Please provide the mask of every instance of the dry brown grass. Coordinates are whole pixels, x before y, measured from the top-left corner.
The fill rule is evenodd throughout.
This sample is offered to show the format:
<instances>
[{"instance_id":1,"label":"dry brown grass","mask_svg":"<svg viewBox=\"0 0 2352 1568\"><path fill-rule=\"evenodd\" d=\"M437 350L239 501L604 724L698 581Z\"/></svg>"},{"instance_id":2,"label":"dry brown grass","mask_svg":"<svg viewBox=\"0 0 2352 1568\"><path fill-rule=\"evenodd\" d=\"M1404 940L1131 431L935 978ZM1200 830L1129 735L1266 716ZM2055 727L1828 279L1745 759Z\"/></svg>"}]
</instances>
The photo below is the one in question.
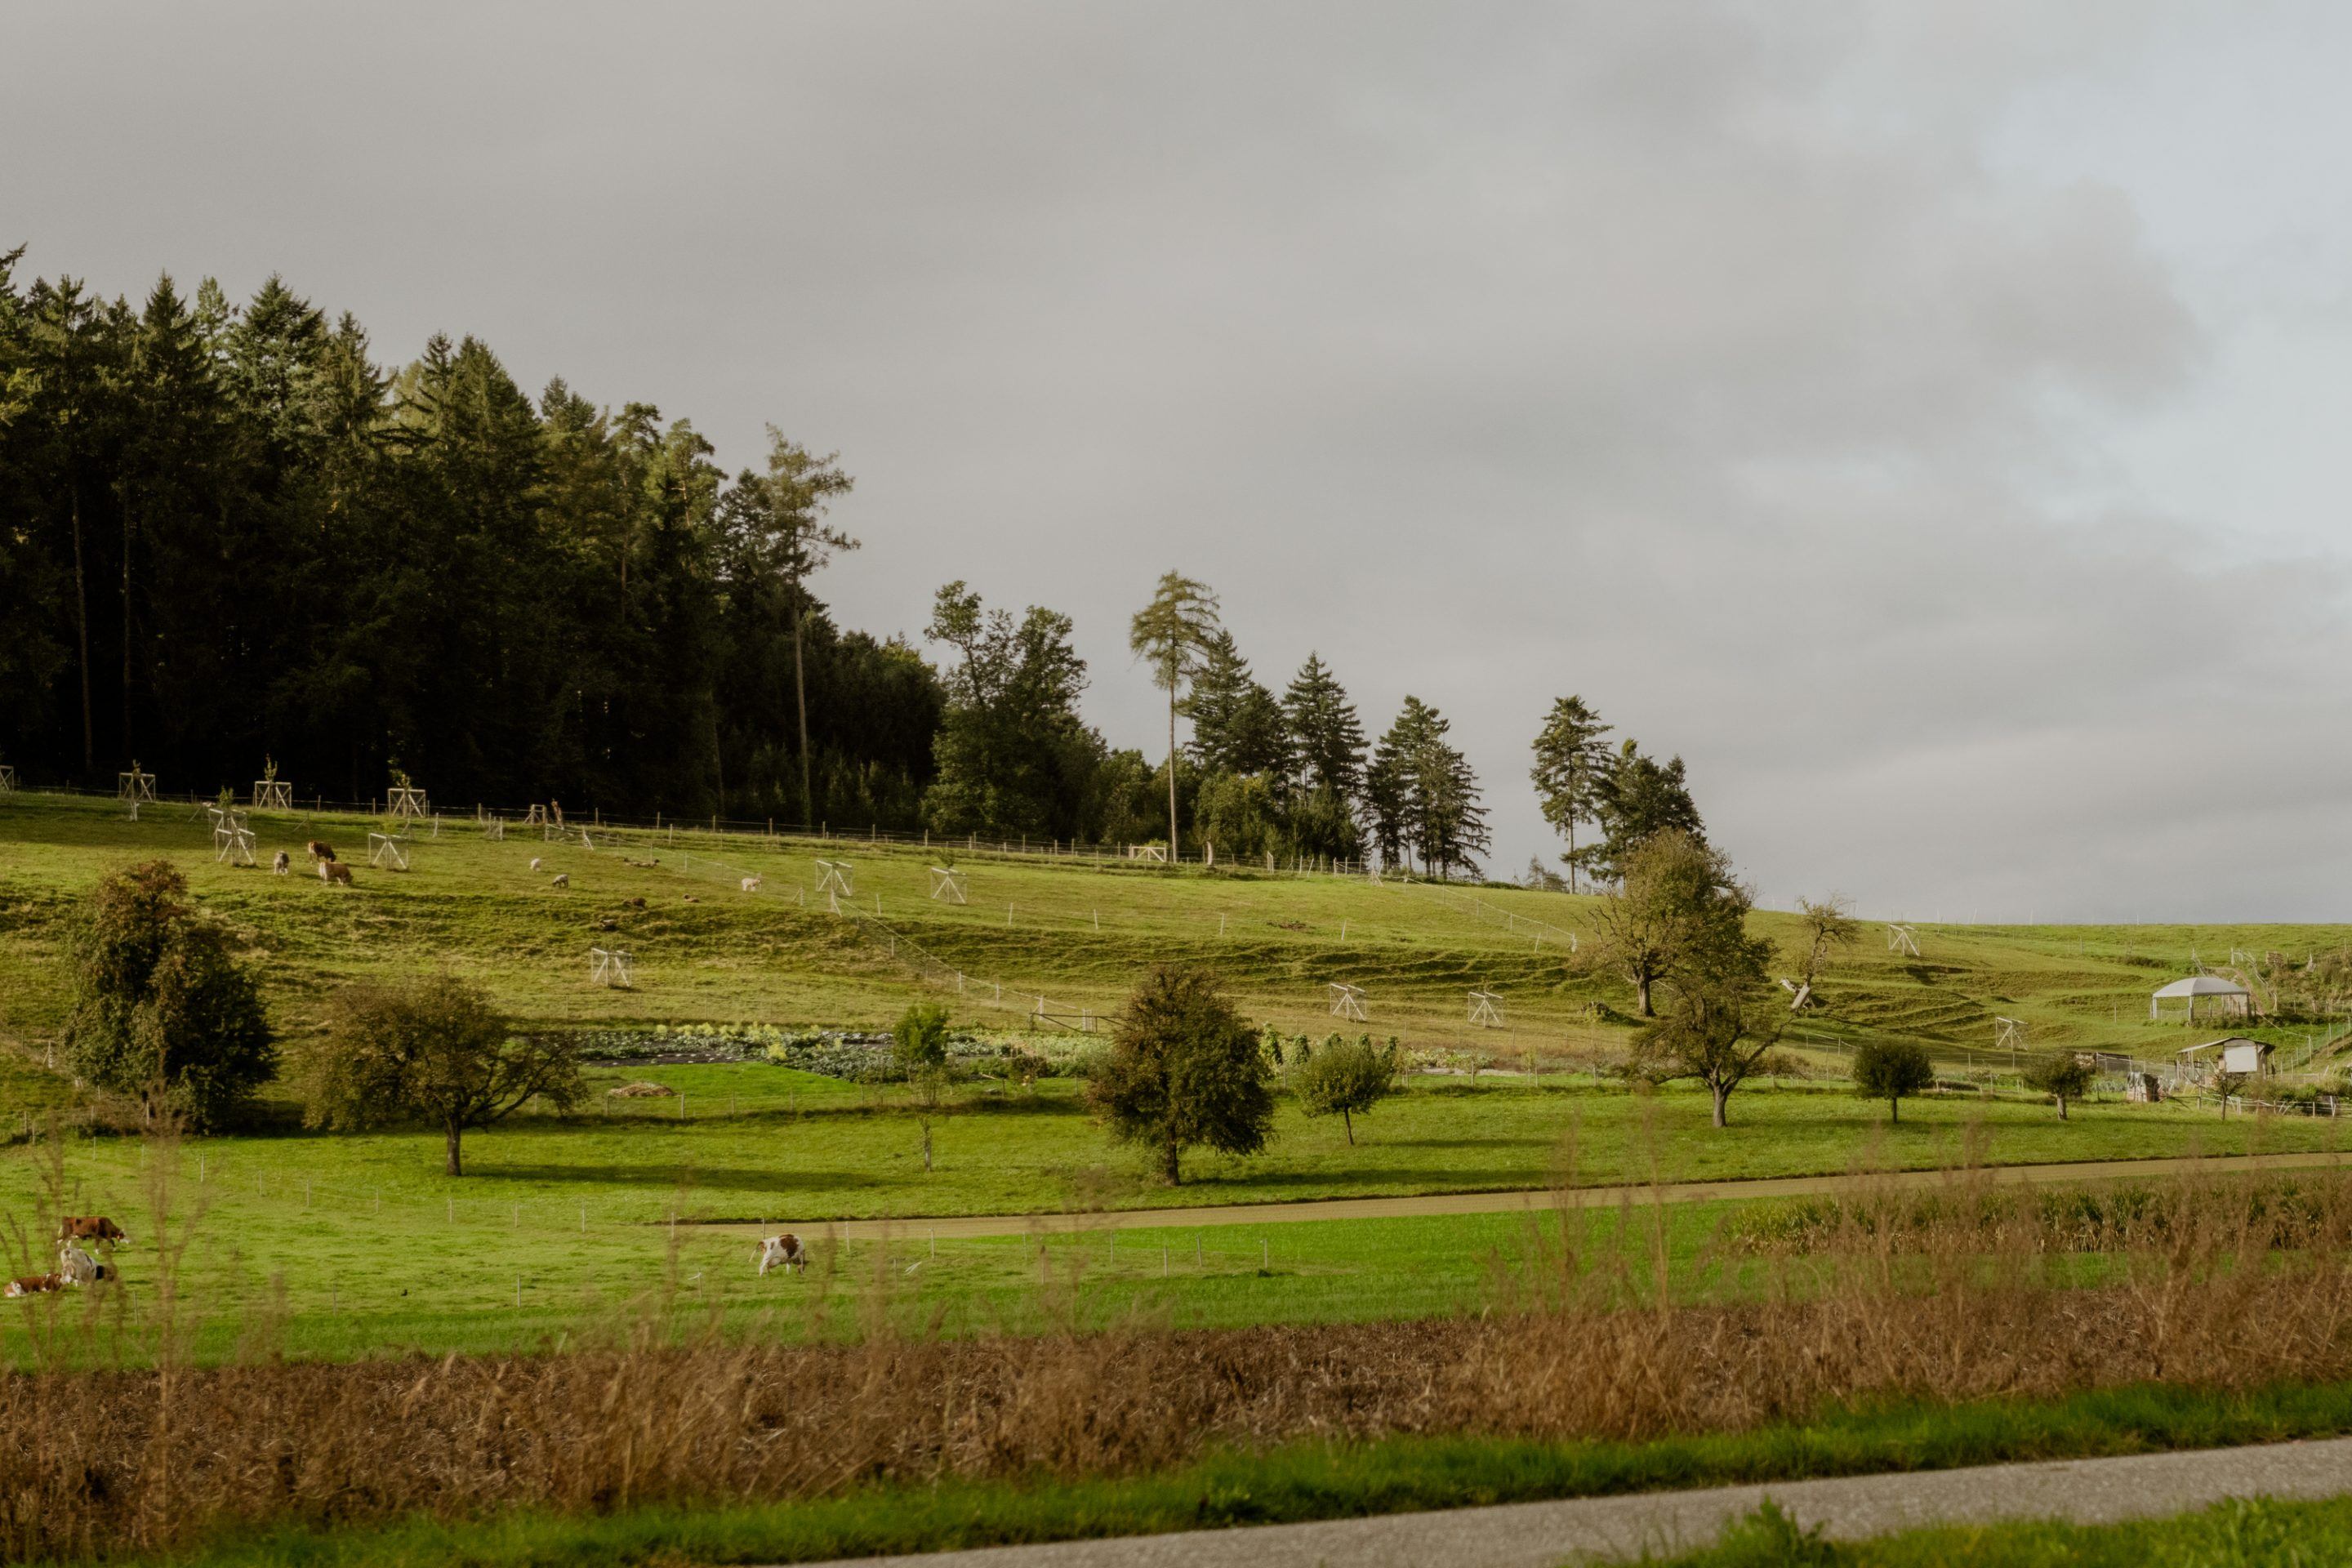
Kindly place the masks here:
<instances>
[{"instance_id":1,"label":"dry brown grass","mask_svg":"<svg viewBox=\"0 0 2352 1568\"><path fill-rule=\"evenodd\" d=\"M709 1332L681 1347L650 1317L611 1344L548 1356L289 1365L265 1352L226 1368L31 1372L0 1380L0 1551L12 1558L170 1548L236 1523L360 1522L413 1510L464 1517L519 1505L593 1511L639 1502L814 1498L868 1480L1132 1473L1185 1459L1210 1445L1423 1432L1631 1438L1801 1418L1838 1401L2046 1395L2155 1379L2221 1386L2352 1377L2352 1183L2317 1177L2283 1205L2275 1184L2194 1181L2118 1207L2095 1282L2030 1225L1986 1226L1983 1193L1958 1183L1941 1209L1906 1207L1860 1184L1796 1258L1762 1266L1761 1297L1695 1306L1666 1268L1663 1218L1634 1208L1597 1251L1549 1246L1540 1269L1499 1281L1485 1314L1397 1325L1008 1336L948 1341L871 1330L854 1344L748 1343ZM2277 1251L2276 1216L2292 1210L2295 1249Z\"/></svg>"}]
</instances>

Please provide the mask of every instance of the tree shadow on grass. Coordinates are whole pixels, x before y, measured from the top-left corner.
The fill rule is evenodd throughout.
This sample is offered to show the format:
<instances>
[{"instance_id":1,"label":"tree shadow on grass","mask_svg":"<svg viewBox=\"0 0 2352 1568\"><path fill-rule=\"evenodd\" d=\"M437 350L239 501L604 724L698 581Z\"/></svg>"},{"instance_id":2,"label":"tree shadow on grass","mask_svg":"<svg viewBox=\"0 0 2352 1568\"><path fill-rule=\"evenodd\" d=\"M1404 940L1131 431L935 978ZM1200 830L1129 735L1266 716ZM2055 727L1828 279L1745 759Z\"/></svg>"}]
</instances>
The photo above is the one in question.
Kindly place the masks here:
<instances>
[{"instance_id":1,"label":"tree shadow on grass","mask_svg":"<svg viewBox=\"0 0 2352 1568\"><path fill-rule=\"evenodd\" d=\"M520 1164L480 1165L468 1163L467 1181L684 1188L699 1193L719 1190L773 1193L874 1187L885 1184L872 1176L837 1171L753 1169L738 1167Z\"/></svg>"}]
</instances>

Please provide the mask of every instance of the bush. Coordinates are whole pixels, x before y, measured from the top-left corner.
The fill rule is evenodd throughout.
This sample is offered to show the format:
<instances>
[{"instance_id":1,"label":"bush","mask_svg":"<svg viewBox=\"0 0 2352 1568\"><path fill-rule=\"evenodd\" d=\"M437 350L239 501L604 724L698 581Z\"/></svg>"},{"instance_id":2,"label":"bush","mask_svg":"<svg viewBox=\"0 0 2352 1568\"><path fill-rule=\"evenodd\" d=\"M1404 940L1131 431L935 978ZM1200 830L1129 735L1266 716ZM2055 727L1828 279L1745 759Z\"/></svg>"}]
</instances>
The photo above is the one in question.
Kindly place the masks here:
<instances>
[{"instance_id":1,"label":"bush","mask_svg":"<svg viewBox=\"0 0 2352 1568\"><path fill-rule=\"evenodd\" d=\"M155 860L102 878L94 894L90 911L72 947L78 992L63 1037L68 1063L79 1075L100 1088L140 1099L149 1117L168 1110L201 1126L215 1125L243 1107L276 1069L277 1051L256 980L233 956L226 931L188 907L186 879L168 861Z\"/></svg>"},{"instance_id":2,"label":"bush","mask_svg":"<svg viewBox=\"0 0 2352 1568\"><path fill-rule=\"evenodd\" d=\"M1114 1137L1154 1151L1166 1181L1181 1184L1181 1159L1185 1149L1201 1144L1232 1154L1253 1154L1264 1147L1271 1133L1274 1107L1270 1069L1261 1051L1258 1033L1244 1023L1213 975L1202 970L1162 965L1150 972L1132 994L1108 1052L1088 1084L1088 1099L1108 1121Z\"/></svg>"},{"instance_id":3,"label":"bush","mask_svg":"<svg viewBox=\"0 0 2352 1568\"><path fill-rule=\"evenodd\" d=\"M1352 1114L1369 1113L1379 1101L1396 1090L1397 1047L1393 1038L1384 1047L1375 1046L1368 1035L1351 1042L1334 1036L1295 1070L1291 1078L1305 1113L1312 1118L1336 1113L1342 1116L1349 1143L1352 1146Z\"/></svg>"},{"instance_id":4,"label":"bush","mask_svg":"<svg viewBox=\"0 0 2352 1568\"><path fill-rule=\"evenodd\" d=\"M2079 1061L2072 1051L2055 1051L2029 1062L2021 1076L2027 1089L2050 1095L2055 1101L2062 1120L2066 1120L2068 1101L2083 1098L2094 1080L2095 1073L2092 1065Z\"/></svg>"}]
</instances>

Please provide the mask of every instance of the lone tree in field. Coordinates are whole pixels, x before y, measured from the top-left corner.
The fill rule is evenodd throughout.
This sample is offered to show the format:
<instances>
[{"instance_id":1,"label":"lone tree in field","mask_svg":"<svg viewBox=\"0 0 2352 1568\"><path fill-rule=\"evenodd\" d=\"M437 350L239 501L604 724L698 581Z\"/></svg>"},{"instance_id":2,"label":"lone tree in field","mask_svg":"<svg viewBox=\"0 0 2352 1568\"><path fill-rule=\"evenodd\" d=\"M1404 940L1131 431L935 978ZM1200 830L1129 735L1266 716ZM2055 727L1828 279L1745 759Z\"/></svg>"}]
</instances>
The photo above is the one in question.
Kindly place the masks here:
<instances>
[{"instance_id":1,"label":"lone tree in field","mask_svg":"<svg viewBox=\"0 0 2352 1568\"><path fill-rule=\"evenodd\" d=\"M1595 963L1622 975L1634 989L1638 1016L1654 1017L1653 986L1712 951L1728 951L1738 944L1752 900L1734 878L1727 858L1687 831L1669 827L1646 839L1627 856L1621 885L1607 895L1595 915L1599 930Z\"/></svg>"},{"instance_id":2,"label":"lone tree in field","mask_svg":"<svg viewBox=\"0 0 2352 1568\"><path fill-rule=\"evenodd\" d=\"M1899 1122L1899 1102L1902 1098L1922 1092L1934 1085L1934 1070L1927 1050L1916 1043L1871 1040L1857 1047L1852 1063L1857 1095L1866 1099L1884 1099L1890 1104L1890 1122Z\"/></svg>"},{"instance_id":3,"label":"lone tree in field","mask_svg":"<svg viewBox=\"0 0 2352 1568\"><path fill-rule=\"evenodd\" d=\"M100 1088L141 1100L146 1116L173 1113L200 1126L215 1125L234 1113L274 1071L278 1054L256 980L233 956L227 933L188 905L186 879L168 861L155 860L108 875L97 886L84 923L71 943L77 994L63 1034L68 1062L79 1076Z\"/></svg>"},{"instance_id":4,"label":"lone tree in field","mask_svg":"<svg viewBox=\"0 0 2352 1568\"><path fill-rule=\"evenodd\" d=\"M892 1030L897 1064L906 1074L917 1104L925 1172L933 1170L932 1133L934 1115L942 1105L949 1080L948 1046L948 1009L935 1003L917 1003L905 1011Z\"/></svg>"},{"instance_id":5,"label":"lone tree in field","mask_svg":"<svg viewBox=\"0 0 2352 1568\"><path fill-rule=\"evenodd\" d=\"M2081 1099L2088 1090L2095 1078L2094 1067L2078 1059L2074 1052L2062 1050L2039 1057L2027 1063L2021 1077L2027 1089L2050 1095L2055 1101L2061 1120L2066 1120L2069 1101Z\"/></svg>"},{"instance_id":6,"label":"lone tree in field","mask_svg":"<svg viewBox=\"0 0 2352 1568\"><path fill-rule=\"evenodd\" d=\"M1396 1091L1397 1048L1394 1041L1377 1047L1368 1036L1353 1041L1334 1037L1302 1061L1290 1079L1305 1113L1311 1117L1341 1114L1349 1145L1353 1146L1352 1114L1369 1114L1381 1100Z\"/></svg>"},{"instance_id":7,"label":"lone tree in field","mask_svg":"<svg viewBox=\"0 0 2352 1568\"><path fill-rule=\"evenodd\" d=\"M1610 902L1622 910L1649 910L1643 918L1656 926L1656 949L1668 956L1663 973L1668 1005L1634 1037L1633 1068L1653 1081L1694 1078L1710 1089L1714 1126L1727 1125L1727 1098L1746 1079L1765 1068L1787 1015L1775 1002L1767 977L1772 949L1769 939L1748 935L1744 924L1753 896L1732 877L1725 857L1678 829L1669 829L1642 846L1630 861L1624 890Z\"/></svg>"},{"instance_id":8,"label":"lone tree in field","mask_svg":"<svg viewBox=\"0 0 2352 1568\"><path fill-rule=\"evenodd\" d=\"M353 987L342 993L334 1026L310 1061L308 1118L313 1125L353 1131L417 1120L439 1126L445 1133L446 1173L461 1176L463 1131L493 1125L536 1098L569 1110L586 1097L574 1046L562 1036L514 1036L483 989L444 974L401 988Z\"/></svg>"},{"instance_id":9,"label":"lone tree in field","mask_svg":"<svg viewBox=\"0 0 2352 1568\"><path fill-rule=\"evenodd\" d=\"M1133 616L1130 626L1130 650L1150 667L1155 683L1169 695L1168 790L1170 835L1169 852L1172 861L1179 852L1176 781L1177 758L1176 726L1181 688L1200 670L1219 629L1217 597L1206 585L1171 570L1162 574L1151 602Z\"/></svg>"},{"instance_id":10,"label":"lone tree in field","mask_svg":"<svg viewBox=\"0 0 2352 1568\"><path fill-rule=\"evenodd\" d=\"M1275 1106L1271 1070L1261 1050L1257 1031L1244 1023L1212 974L1203 970L1163 965L1150 971L1131 995L1109 1051L1089 1084L1089 1100L1106 1117L1116 1138L1156 1152L1162 1174L1171 1184L1181 1184L1181 1159L1186 1148L1203 1145L1232 1155L1262 1151L1270 1137Z\"/></svg>"},{"instance_id":11,"label":"lone tree in field","mask_svg":"<svg viewBox=\"0 0 2352 1568\"><path fill-rule=\"evenodd\" d=\"M1567 838L1568 853L1562 858L1569 869L1569 890L1574 893L1580 861L1576 841L1577 824L1600 820L1615 759L1603 739L1611 730L1578 694L1557 699L1533 745L1535 763L1531 773L1544 819Z\"/></svg>"}]
</instances>

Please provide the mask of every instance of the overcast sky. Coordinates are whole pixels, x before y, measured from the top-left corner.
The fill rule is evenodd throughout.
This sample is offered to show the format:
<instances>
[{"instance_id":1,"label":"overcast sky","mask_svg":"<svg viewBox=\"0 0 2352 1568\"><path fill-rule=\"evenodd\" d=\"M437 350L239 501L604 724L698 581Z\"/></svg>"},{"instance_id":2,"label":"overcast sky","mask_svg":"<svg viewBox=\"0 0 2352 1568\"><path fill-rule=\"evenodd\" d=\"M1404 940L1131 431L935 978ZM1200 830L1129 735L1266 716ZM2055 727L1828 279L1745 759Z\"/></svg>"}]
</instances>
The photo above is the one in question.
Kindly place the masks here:
<instances>
[{"instance_id":1,"label":"overcast sky","mask_svg":"<svg viewBox=\"0 0 2352 1568\"><path fill-rule=\"evenodd\" d=\"M530 389L558 374L598 401L649 400L709 434L730 469L757 460L764 421L841 457L858 486L836 519L867 543L819 584L848 624L917 635L940 580L1071 613L1093 672L1087 710L1115 742L1154 749L1154 690L1125 651L1124 621L1170 565L1209 580L1261 678L1278 689L1311 648L1335 666L1377 733L1409 691L1441 708L1486 784L1500 873L1554 849L1527 786L1528 742L1552 697L1577 691L1648 750L1684 755L1709 828L1772 903L1832 889L1888 917L2352 919L2343 790L2352 764L2344 500L2352 474L2352 8L2315 5L1160 5L393 7L12 5L0 67L0 243L30 242L25 268L137 295L162 268L247 294L272 270L322 306L360 315L386 362L411 358L433 331L480 335Z\"/></svg>"}]
</instances>

